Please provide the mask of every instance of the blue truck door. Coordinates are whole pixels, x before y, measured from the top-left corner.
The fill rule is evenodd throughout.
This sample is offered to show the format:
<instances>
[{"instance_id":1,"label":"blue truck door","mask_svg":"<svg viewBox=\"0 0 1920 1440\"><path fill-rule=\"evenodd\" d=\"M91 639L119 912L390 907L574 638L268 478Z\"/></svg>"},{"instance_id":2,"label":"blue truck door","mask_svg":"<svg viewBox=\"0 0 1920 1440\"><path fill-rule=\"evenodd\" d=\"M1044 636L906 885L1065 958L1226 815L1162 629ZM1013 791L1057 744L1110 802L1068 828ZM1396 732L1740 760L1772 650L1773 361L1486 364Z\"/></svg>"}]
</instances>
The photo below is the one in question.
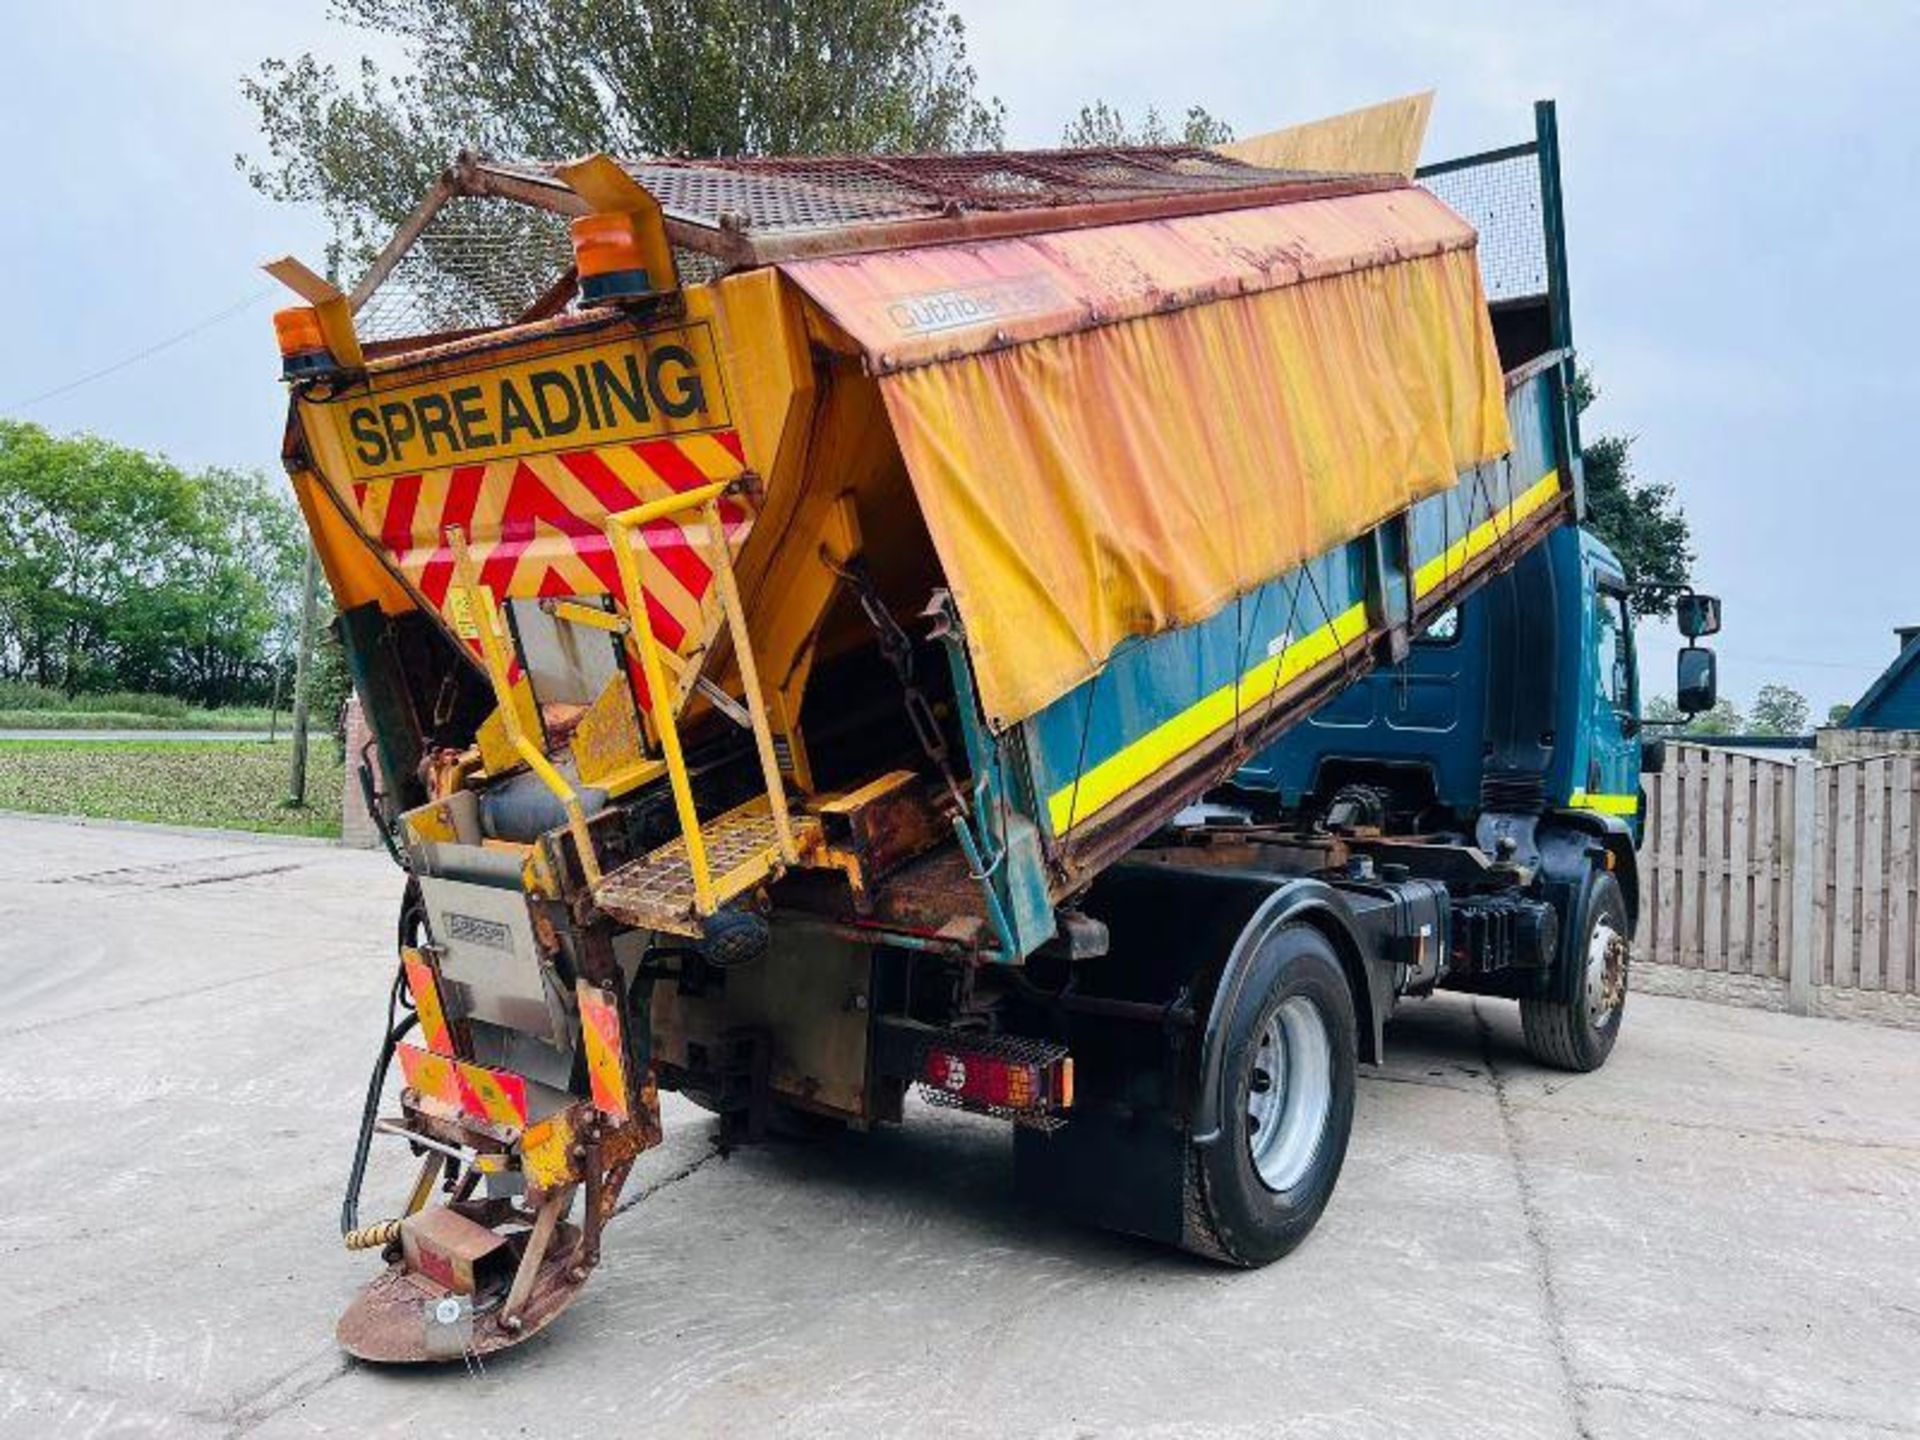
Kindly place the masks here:
<instances>
[{"instance_id":1,"label":"blue truck door","mask_svg":"<svg viewBox=\"0 0 1920 1440\"><path fill-rule=\"evenodd\" d=\"M1577 775L1573 801L1576 806L1616 815L1628 821L1637 838L1640 829L1639 776L1639 701L1630 612L1624 578L1598 562L1591 549L1587 556L1588 640L1583 667L1584 775Z\"/></svg>"}]
</instances>

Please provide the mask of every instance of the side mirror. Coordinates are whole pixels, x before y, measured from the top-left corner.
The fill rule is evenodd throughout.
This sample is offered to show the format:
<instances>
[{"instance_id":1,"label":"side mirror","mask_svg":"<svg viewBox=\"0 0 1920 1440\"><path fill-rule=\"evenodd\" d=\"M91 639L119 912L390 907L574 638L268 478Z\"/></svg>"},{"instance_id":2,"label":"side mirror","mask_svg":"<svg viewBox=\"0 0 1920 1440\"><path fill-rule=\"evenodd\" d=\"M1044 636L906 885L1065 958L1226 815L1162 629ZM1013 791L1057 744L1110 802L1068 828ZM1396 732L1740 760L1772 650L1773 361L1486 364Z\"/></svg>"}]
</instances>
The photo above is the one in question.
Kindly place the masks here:
<instances>
[{"instance_id":1,"label":"side mirror","mask_svg":"<svg viewBox=\"0 0 1920 1440\"><path fill-rule=\"evenodd\" d=\"M1675 604L1675 621L1679 632L1690 641L1718 633L1721 627L1721 602L1717 596L1688 592L1677 597Z\"/></svg>"},{"instance_id":2,"label":"side mirror","mask_svg":"<svg viewBox=\"0 0 1920 1440\"><path fill-rule=\"evenodd\" d=\"M1677 654L1676 702L1679 709L1690 716L1712 709L1717 699L1717 663L1715 653L1709 648L1688 645Z\"/></svg>"},{"instance_id":3,"label":"side mirror","mask_svg":"<svg viewBox=\"0 0 1920 1440\"><path fill-rule=\"evenodd\" d=\"M1666 742L1663 738L1642 739L1640 769L1643 774L1660 774L1664 769L1666 754Z\"/></svg>"}]
</instances>

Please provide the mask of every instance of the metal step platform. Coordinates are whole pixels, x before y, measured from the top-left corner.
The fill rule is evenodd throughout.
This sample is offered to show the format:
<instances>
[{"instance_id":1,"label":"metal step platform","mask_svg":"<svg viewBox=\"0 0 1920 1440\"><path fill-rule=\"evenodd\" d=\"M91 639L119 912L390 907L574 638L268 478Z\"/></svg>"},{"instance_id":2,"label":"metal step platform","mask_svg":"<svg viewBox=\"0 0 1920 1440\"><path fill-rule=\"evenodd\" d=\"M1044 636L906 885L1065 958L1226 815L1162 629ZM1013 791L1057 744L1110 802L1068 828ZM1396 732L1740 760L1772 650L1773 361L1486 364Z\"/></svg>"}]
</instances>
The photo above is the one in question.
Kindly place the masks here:
<instances>
[{"instance_id":1,"label":"metal step platform","mask_svg":"<svg viewBox=\"0 0 1920 1440\"><path fill-rule=\"evenodd\" d=\"M609 873L594 894L600 909L626 925L698 938L703 932L694 873L684 836L679 836L644 856ZM759 796L699 827L712 874L713 906L723 905L777 874L783 866L779 830L766 796ZM818 837L817 823L802 815L792 820L796 840L803 851Z\"/></svg>"}]
</instances>

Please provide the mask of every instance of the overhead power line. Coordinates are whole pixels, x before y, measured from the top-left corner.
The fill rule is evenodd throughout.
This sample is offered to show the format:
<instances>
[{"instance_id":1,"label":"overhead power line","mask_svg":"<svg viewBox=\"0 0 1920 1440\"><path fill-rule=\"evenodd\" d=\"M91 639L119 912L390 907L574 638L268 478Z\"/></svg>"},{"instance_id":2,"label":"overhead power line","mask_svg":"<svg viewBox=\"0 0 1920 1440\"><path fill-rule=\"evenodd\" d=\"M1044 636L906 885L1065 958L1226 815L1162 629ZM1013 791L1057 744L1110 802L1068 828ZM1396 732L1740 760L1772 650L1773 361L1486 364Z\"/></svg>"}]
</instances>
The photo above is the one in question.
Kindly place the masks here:
<instances>
[{"instance_id":1,"label":"overhead power line","mask_svg":"<svg viewBox=\"0 0 1920 1440\"><path fill-rule=\"evenodd\" d=\"M179 344L245 311L273 293L274 286L265 286L236 302L164 338L154 342L116 361L6 407L11 412L23 411L115 374Z\"/></svg>"},{"instance_id":2,"label":"overhead power line","mask_svg":"<svg viewBox=\"0 0 1920 1440\"><path fill-rule=\"evenodd\" d=\"M1777 655L1756 654L1737 650L1721 649L1722 657L1750 664L1772 664L1835 670L1882 669L1889 657L1877 657L1873 659L1839 660Z\"/></svg>"}]
</instances>

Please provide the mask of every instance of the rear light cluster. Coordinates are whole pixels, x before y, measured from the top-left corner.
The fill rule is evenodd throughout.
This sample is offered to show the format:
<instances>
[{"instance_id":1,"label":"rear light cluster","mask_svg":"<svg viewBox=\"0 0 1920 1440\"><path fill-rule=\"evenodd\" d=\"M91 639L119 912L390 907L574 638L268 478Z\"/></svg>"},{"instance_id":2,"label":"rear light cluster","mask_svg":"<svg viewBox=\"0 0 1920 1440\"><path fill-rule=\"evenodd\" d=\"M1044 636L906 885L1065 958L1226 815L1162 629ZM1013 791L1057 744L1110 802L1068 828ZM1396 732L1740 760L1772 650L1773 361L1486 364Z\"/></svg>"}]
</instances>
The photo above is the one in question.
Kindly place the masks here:
<instances>
[{"instance_id":1,"label":"rear light cluster","mask_svg":"<svg viewBox=\"0 0 1920 1440\"><path fill-rule=\"evenodd\" d=\"M936 1044L927 1050L919 1078L929 1100L999 1114L1049 1113L1070 1108L1073 1096L1073 1062L1064 1054L1031 1058L1016 1058L985 1051Z\"/></svg>"}]
</instances>

